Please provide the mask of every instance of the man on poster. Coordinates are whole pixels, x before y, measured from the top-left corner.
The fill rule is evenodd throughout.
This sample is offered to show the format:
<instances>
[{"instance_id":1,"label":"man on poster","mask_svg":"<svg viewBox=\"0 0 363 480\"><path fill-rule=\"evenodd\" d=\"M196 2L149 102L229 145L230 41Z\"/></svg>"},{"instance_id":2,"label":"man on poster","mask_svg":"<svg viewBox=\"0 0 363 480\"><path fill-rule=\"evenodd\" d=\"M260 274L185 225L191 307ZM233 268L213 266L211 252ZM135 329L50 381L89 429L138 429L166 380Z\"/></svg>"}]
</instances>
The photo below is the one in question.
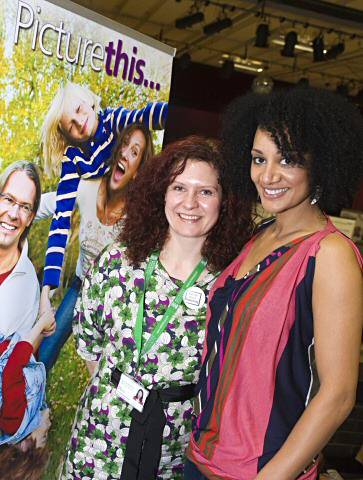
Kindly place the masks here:
<instances>
[{"instance_id":1,"label":"man on poster","mask_svg":"<svg viewBox=\"0 0 363 480\"><path fill-rule=\"evenodd\" d=\"M1 311L0 318L0 333L6 337L17 331L20 335L31 329L37 318L39 305L39 286L34 267L28 256L28 244L26 238L40 201L41 189L39 176L34 163L23 161L11 163L0 177L0 307Z\"/></svg>"}]
</instances>

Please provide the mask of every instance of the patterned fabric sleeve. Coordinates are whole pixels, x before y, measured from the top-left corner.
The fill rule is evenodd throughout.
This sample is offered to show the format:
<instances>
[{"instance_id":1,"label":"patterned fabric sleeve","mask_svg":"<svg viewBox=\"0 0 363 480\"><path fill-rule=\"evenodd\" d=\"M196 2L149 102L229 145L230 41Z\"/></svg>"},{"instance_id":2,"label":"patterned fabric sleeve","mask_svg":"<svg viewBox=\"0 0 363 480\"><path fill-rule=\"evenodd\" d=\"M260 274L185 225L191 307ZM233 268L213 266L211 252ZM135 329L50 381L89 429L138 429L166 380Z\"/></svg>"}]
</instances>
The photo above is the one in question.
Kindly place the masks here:
<instances>
[{"instance_id":1,"label":"patterned fabric sleeve","mask_svg":"<svg viewBox=\"0 0 363 480\"><path fill-rule=\"evenodd\" d=\"M128 125L136 122L145 124L150 130L157 130L165 128L168 110L168 103L164 102L153 102L148 104L144 107L139 109L129 110L121 106L111 112L112 117L111 119L112 129L116 135L120 133L122 129Z\"/></svg>"},{"instance_id":2,"label":"patterned fabric sleeve","mask_svg":"<svg viewBox=\"0 0 363 480\"><path fill-rule=\"evenodd\" d=\"M84 280L81 291L76 304L73 331L76 341L78 354L84 359L88 361L98 361L101 355L103 345L105 338L106 321L104 313L104 305L108 275L107 270L109 259L108 250L98 258L88 272Z\"/></svg>"}]
</instances>

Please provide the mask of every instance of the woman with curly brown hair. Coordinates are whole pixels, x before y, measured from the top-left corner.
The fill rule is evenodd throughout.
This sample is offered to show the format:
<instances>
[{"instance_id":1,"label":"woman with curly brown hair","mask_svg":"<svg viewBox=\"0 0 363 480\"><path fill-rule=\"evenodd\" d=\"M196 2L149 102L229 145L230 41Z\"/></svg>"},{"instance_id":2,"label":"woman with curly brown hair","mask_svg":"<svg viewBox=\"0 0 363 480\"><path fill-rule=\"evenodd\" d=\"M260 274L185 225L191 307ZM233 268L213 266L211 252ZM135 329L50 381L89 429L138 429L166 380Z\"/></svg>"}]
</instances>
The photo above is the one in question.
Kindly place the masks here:
<instances>
[{"instance_id":1,"label":"woman with curly brown hair","mask_svg":"<svg viewBox=\"0 0 363 480\"><path fill-rule=\"evenodd\" d=\"M213 144L199 137L190 137L166 147L162 153L144 164L129 190L125 206L125 220L119 243L111 245L103 253L85 278L81 297L76 307L78 321L75 330L79 354L87 361L99 362L94 376L83 398L73 430L62 478L134 479L178 479L182 478L184 453L191 428L192 399L198 374L204 337L207 297L219 271L237 254L249 232L250 221L239 214L240 208L225 178L225 169L219 152ZM144 406L134 399L140 390L143 394Z\"/></svg>"}]
</instances>

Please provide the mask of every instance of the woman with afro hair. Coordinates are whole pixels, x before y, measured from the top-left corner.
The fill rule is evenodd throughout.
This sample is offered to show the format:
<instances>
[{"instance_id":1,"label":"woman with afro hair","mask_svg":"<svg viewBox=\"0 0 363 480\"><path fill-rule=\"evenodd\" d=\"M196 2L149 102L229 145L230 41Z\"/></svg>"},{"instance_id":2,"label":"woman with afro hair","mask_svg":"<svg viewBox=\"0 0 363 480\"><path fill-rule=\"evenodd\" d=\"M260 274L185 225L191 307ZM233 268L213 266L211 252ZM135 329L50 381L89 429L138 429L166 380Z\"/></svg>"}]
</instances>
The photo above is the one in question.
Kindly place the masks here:
<instances>
[{"instance_id":1,"label":"woman with afro hair","mask_svg":"<svg viewBox=\"0 0 363 480\"><path fill-rule=\"evenodd\" d=\"M185 479L262 480L312 480L318 477L319 453L354 406L357 382L362 322L362 259L355 245L333 226L326 212L336 212L349 205L362 177L363 159L363 120L356 108L345 99L327 91L311 88L297 88L264 96L250 94L234 101L226 114L222 136L222 148L231 179L243 200L241 215L251 214L258 195L264 209L274 215L274 219L261 225L239 255L217 280L210 294L203 362L197 388L196 413L185 472Z\"/></svg>"}]
</instances>

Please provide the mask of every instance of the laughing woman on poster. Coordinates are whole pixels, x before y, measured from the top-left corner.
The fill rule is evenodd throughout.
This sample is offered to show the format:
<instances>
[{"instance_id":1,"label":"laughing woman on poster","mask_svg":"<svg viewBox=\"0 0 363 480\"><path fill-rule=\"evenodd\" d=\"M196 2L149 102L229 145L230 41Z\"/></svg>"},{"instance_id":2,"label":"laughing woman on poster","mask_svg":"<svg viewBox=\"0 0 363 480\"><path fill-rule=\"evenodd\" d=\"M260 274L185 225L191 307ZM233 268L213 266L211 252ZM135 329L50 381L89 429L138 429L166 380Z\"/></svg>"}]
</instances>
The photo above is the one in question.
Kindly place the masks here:
<instances>
[{"instance_id":1,"label":"laughing woman on poster","mask_svg":"<svg viewBox=\"0 0 363 480\"><path fill-rule=\"evenodd\" d=\"M61 479L96 478L100 480L169 479L176 480L182 478L184 453L191 427L193 383L197 380L204 336L207 297L216 275L239 250L248 233L249 222L236 215L240 209L225 180L225 173L219 153L211 143L197 137L190 137L166 147L162 153L145 164L141 173L132 184L125 204L125 220L120 240L105 250L86 276L76 310L75 332L79 354L87 361L99 362L92 380L83 397L77 414Z\"/></svg>"},{"instance_id":2,"label":"laughing woman on poster","mask_svg":"<svg viewBox=\"0 0 363 480\"><path fill-rule=\"evenodd\" d=\"M100 98L86 87L69 82L58 91L45 118L42 130L43 153L46 173L50 175L61 175L57 190L56 208L50 228L44 271L44 278L41 299L41 312L45 311L50 308L49 294L50 288L59 287L60 278L71 221L71 215L74 208L80 179L87 179L101 177L107 171L112 150L123 128L132 123L141 122L151 129L163 129L165 125L168 105L164 102L150 103L145 108L129 110L121 106L115 109L111 108L101 109L100 104Z\"/></svg>"}]
</instances>

